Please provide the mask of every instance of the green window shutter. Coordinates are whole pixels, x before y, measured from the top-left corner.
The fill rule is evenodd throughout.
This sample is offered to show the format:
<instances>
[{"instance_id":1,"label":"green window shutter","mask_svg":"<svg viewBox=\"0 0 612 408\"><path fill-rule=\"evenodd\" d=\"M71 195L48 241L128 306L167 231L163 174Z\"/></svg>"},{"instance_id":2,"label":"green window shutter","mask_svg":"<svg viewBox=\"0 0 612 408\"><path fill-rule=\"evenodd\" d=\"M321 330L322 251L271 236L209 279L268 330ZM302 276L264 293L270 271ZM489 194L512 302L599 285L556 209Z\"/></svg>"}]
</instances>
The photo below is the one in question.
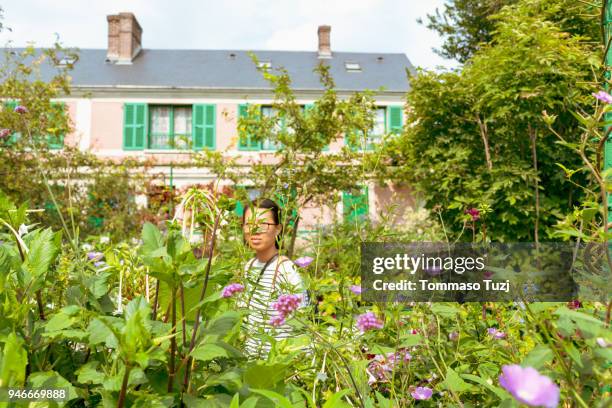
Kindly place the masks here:
<instances>
[{"instance_id":1,"label":"green window shutter","mask_svg":"<svg viewBox=\"0 0 612 408\"><path fill-rule=\"evenodd\" d=\"M391 106L388 108L389 116L389 131L393 133L401 133L403 125L403 110L401 106Z\"/></svg>"},{"instance_id":2,"label":"green window shutter","mask_svg":"<svg viewBox=\"0 0 612 408\"><path fill-rule=\"evenodd\" d=\"M62 149L64 146L64 133L58 134L51 134L47 135L47 141L49 149ZM59 114L60 115L65 115L65 103L61 102L53 102L51 103L53 110L54 108L53 115ZM54 115L53 120L58 120ZM55 110L57 108L57 113Z\"/></svg>"},{"instance_id":3,"label":"green window shutter","mask_svg":"<svg viewBox=\"0 0 612 408\"><path fill-rule=\"evenodd\" d=\"M251 139L251 135L239 135L238 150L261 150L261 143ZM238 108L239 117L246 117L248 113L248 104L240 104Z\"/></svg>"},{"instance_id":4,"label":"green window shutter","mask_svg":"<svg viewBox=\"0 0 612 408\"><path fill-rule=\"evenodd\" d=\"M212 104L194 104L192 113L193 145L194 149L199 150L206 148L209 149L215 149L216 143L216 105Z\"/></svg>"},{"instance_id":5,"label":"green window shutter","mask_svg":"<svg viewBox=\"0 0 612 408\"><path fill-rule=\"evenodd\" d=\"M349 222L353 222L367 219L369 211L368 200L368 192L367 187L363 187L360 193L354 194L347 192L343 192L343 212L345 221Z\"/></svg>"},{"instance_id":6,"label":"green window shutter","mask_svg":"<svg viewBox=\"0 0 612 408\"><path fill-rule=\"evenodd\" d=\"M124 150L142 150L146 147L147 131L147 105L143 103L124 103L124 125L123 144Z\"/></svg>"}]
</instances>

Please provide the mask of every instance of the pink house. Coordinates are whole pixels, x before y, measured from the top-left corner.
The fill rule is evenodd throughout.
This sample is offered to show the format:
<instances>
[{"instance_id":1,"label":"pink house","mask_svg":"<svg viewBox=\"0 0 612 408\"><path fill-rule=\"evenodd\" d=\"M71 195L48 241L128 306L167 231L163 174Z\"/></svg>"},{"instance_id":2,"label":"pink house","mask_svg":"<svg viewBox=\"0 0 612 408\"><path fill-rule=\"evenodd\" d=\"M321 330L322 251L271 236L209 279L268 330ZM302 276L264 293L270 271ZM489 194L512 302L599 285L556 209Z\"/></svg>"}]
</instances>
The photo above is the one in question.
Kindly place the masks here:
<instances>
[{"instance_id":1,"label":"pink house","mask_svg":"<svg viewBox=\"0 0 612 408\"><path fill-rule=\"evenodd\" d=\"M108 49L82 49L72 72L72 94L63 100L74 124L74 133L66 136L64 143L73 144L102 156L112 158L131 156L155 160L155 172L170 173L170 164L189 159L190 154L185 148L187 139L191 141L191 150L212 149L224 152L229 157L239 157L246 166L250 160L274 162L274 146L268 143L254 143L238 138L237 123L246 103L262 104L265 113L273 97L270 87L250 58L247 51L228 50L147 49L142 47L142 29L132 12L108 16ZM329 66L340 96L347 96L356 91L385 89L377 94L377 128L381 133L403 127L403 98L409 87L406 70L414 70L405 54L337 52L330 49L330 26L319 26L318 31L318 46L316 51L254 51L262 66L286 68L291 76L298 102L304 105L312 104L322 93L318 75L312 71L323 59ZM413 202L408 189L370 184L365 186L363 197L346 196L337 208L309 208L301 210L305 230L326 222L335 215L341 216L348 214L343 208L349 202L358 204L360 212L375 218L390 202L401 202L404 209ZM174 168L173 177L176 186L211 182L214 176L204 169ZM341 137L330 145L329 151L339 150L345 142Z\"/></svg>"}]
</instances>

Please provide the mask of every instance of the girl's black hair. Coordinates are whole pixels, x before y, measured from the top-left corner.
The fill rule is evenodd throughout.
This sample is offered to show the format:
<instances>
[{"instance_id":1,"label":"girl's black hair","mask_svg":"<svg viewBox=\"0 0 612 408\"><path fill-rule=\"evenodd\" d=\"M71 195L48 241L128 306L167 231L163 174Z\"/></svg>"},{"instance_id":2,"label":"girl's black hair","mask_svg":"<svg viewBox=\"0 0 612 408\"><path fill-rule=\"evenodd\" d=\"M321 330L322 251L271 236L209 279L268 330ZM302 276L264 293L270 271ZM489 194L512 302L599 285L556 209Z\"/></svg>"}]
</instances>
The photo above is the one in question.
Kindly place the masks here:
<instances>
[{"instance_id":1,"label":"girl's black hair","mask_svg":"<svg viewBox=\"0 0 612 408\"><path fill-rule=\"evenodd\" d=\"M274 201L270 199L266 198L262 198L253 200L245 206L242 217L242 223L244 226L245 220L245 216L248 208L256 208L269 210L272 214L273 218L275 224L281 225L281 229L279 233L276 238L275 247L279 250L283 234L283 229L281 221L282 219L282 211L279 205Z\"/></svg>"}]
</instances>

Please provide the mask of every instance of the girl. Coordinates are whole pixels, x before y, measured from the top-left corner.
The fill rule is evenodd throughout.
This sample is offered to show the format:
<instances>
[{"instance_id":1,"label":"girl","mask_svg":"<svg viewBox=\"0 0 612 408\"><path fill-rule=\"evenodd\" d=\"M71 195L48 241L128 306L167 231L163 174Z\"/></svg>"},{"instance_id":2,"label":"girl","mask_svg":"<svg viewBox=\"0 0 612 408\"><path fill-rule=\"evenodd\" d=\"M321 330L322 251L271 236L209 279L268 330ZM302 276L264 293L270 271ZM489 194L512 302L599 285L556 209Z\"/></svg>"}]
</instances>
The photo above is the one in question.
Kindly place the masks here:
<instances>
[{"instance_id":1,"label":"girl","mask_svg":"<svg viewBox=\"0 0 612 408\"><path fill-rule=\"evenodd\" d=\"M270 344L266 338L273 337L278 340L292 336L292 328L285 323L273 325L270 321L278 314L272 307L272 303L282 294L297 294L301 296L301 306L306 306L308 299L303 282L292 261L288 258L279 254L279 244L282 238L281 209L275 202L269 199L261 199L252 201L245 209L242 220L243 232L245 241L255 252L255 257L248 262L245 268L246 279L245 301L243 305L248 309L249 313L244 322L243 331L246 335L245 352L251 358L265 358L270 350Z\"/></svg>"}]
</instances>

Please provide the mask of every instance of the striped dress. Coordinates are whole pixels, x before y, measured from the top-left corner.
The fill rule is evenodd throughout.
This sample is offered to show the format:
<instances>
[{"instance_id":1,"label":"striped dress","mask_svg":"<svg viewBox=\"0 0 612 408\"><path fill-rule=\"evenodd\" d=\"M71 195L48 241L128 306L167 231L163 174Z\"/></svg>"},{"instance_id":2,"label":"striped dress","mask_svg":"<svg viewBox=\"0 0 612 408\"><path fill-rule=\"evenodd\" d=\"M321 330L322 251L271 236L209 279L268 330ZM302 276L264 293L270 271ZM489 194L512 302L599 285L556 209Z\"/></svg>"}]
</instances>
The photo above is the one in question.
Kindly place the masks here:
<instances>
[{"instance_id":1,"label":"striped dress","mask_svg":"<svg viewBox=\"0 0 612 408\"><path fill-rule=\"evenodd\" d=\"M255 258L249 261L245 267L246 285L244 296L241 306L248 308L248 313L243 322L242 329L246 337L244 351L249 359L262 359L266 358L271 347L270 343L271 339L280 340L293 336L293 330L290 325L285 324L274 328L268 321L279 313L272 308L272 303L282 294L298 294L302 296L301 308L308 304L308 297L303 282L292 261L286 258L282 259L278 257L269 264L265 270L261 273L265 263Z\"/></svg>"}]
</instances>

